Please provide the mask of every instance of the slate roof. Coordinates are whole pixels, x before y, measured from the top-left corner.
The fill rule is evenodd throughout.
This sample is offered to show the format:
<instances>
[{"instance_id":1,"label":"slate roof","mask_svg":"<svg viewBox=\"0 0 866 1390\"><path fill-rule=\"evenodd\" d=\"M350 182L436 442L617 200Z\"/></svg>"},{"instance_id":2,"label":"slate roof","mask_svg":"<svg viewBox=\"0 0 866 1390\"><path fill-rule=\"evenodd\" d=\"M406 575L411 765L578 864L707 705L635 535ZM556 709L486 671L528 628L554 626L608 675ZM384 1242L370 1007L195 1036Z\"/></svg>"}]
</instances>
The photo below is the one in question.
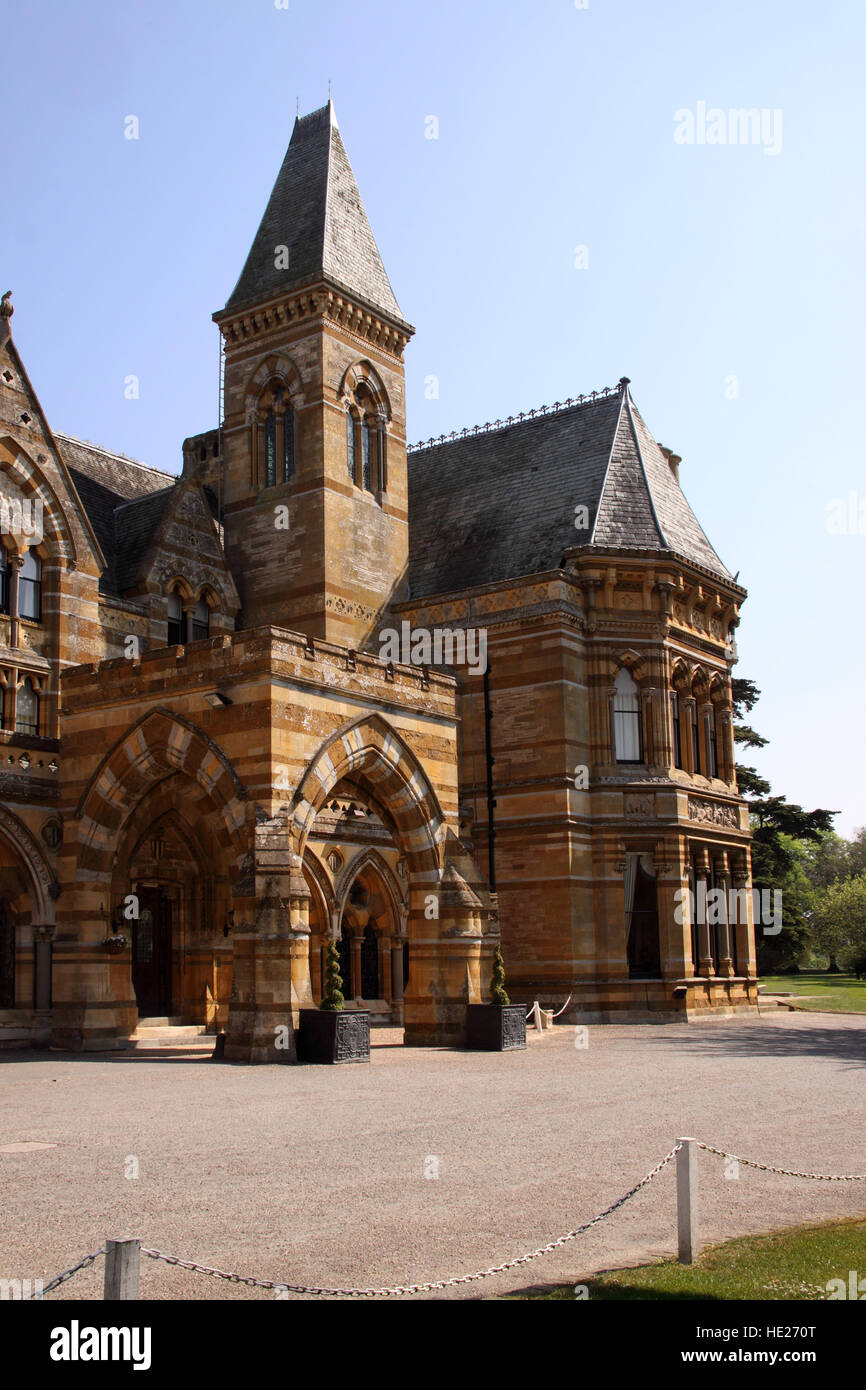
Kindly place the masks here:
<instances>
[{"instance_id":1,"label":"slate roof","mask_svg":"<svg viewBox=\"0 0 866 1390\"><path fill-rule=\"evenodd\" d=\"M100 590L117 596L135 584L142 561L178 480L172 475L67 436L54 434L75 487L107 562L107 567L100 579Z\"/></svg>"},{"instance_id":2,"label":"slate roof","mask_svg":"<svg viewBox=\"0 0 866 1390\"><path fill-rule=\"evenodd\" d=\"M402 314L390 285L336 121L332 102L326 106L296 120L289 145L242 273L226 305L226 310L270 298L306 280L324 275L391 317L403 322ZM276 247L289 247L288 269L276 269Z\"/></svg>"},{"instance_id":3,"label":"slate roof","mask_svg":"<svg viewBox=\"0 0 866 1390\"><path fill-rule=\"evenodd\" d=\"M565 551L582 543L606 549L671 551L729 580L730 575L703 532L665 458L637 411L624 380L616 391L509 425L409 451L409 598L421 598L559 568ZM575 529L575 507L588 508L588 529Z\"/></svg>"}]
</instances>

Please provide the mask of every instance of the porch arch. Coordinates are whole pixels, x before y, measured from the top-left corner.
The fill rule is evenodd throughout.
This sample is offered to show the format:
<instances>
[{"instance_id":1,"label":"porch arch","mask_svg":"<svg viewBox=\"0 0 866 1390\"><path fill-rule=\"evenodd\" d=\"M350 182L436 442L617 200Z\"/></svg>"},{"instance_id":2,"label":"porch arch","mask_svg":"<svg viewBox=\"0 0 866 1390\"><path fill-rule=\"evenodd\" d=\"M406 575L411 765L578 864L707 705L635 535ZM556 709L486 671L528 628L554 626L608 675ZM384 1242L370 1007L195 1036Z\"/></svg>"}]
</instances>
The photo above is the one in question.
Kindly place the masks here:
<instances>
[{"instance_id":1,"label":"porch arch","mask_svg":"<svg viewBox=\"0 0 866 1390\"><path fill-rule=\"evenodd\" d=\"M441 849L446 827L445 817L433 787L424 769L401 735L380 716L375 714L363 716L334 733L320 748L310 763L296 791L291 808L292 830L296 853L302 858L307 839L318 813L337 784L346 776L359 777L368 784L394 821L398 841L409 862L414 879L435 882L440 876Z\"/></svg>"},{"instance_id":2,"label":"porch arch","mask_svg":"<svg viewBox=\"0 0 866 1390\"><path fill-rule=\"evenodd\" d=\"M79 822L78 876L109 881L118 833L135 807L157 782L177 772L186 774L206 793L215 810L213 829L219 851L230 861L239 862L247 848L242 833L247 817L246 790L225 754L196 725L167 709L156 709L141 718L111 749L93 775L76 809Z\"/></svg>"}]
</instances>

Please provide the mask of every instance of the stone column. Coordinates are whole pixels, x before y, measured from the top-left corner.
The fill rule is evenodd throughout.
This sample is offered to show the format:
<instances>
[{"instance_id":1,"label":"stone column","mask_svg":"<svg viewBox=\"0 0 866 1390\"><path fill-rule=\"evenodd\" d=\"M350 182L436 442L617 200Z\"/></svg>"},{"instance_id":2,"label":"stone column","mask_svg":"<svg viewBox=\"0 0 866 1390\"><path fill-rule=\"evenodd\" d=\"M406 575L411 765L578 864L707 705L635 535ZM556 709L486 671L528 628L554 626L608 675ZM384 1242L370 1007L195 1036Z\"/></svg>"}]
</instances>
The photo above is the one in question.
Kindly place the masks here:
<instances>
[{"instance_id":1,"label":"stone column","mask_svg":"<svg viewBox=\"0 0 866 1390\"><path fill-rule=\"evenodd\" d=\"M34 925L32 929L34 942L34 1005L37 1012L50 1011L51 1005L52 945L56 929L54 925Z\"/></svg>"},{"instance_id":2,"label":"stone column","mask_svg":"<svg viewBox=\"0 0 866 1390\"><path fill-rule=\"evenodd\" d=\"M10 647L14 649L19 646L19 576L24 563L23 556L15 554L8 557L9 571L9 606L10 628Z\"/></svg>"},{"instance_id":3,"label":"stone column","mask_svg":"<svg viewBox=\"0 0 866 1390\"><path fill-rule=\"evenodd\" d=\"M753 979L757 976L754 911L751 888L750 861L748 849L733 851L731 855L732 867L732 885L737 895L738 906L735 930L737 934L736 938L739 974Z\"/></svg>"},{"instance_id":4,"label":"stone column","mask_svg":"<svg viewBox=\"0 0 866 1390\"><path fill-rule=\"evenodd\" d=\"M730 928L728 913L728 896L731 879L727 852L722 851L717 853L714 859L714 867L717 884L724 894L724 902L719 928L720 959L719 968L719 976L730 978L735 974L731 953Z\"/></svg>"},{"instance_id":5,"label":"stone column","mask_svg":"<svg viewBox=\"0 0 866 1390\"><path fill-rule=\"evenodd\" d=\"M696 853L695 866L696 891L695 896L695 910L703 920L698 920L697 928L699 945L699 963L698 974L709 979L715 975L713 956L710 941L710 928L707 919L706 894L710 871L710 861L708 849L703 845ZM699 890L701 881L704 886L704 891Z\"/></svg>"}]
</instances>

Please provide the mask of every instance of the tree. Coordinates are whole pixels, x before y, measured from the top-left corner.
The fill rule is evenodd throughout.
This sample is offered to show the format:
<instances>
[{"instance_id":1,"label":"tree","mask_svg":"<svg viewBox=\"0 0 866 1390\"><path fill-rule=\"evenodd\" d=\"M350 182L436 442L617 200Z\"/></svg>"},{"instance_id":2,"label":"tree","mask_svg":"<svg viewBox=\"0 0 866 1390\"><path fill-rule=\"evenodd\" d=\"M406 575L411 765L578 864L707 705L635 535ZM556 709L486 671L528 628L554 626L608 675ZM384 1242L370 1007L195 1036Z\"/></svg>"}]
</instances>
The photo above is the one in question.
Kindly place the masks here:
<instances>
[{"instance_id":1,"label":"tree","mask_svg":"<svg viewBox=\"0 0 866 1390\"><path fill-rule=\"evenodd\" d=\"M329 939L326 953L325 972L325 990L319 1007L324 1010L338 1012L343 1010L345 1001L342 991L342 982L339 965L339 956L336 941L333 937Z\"/></svg>"},{"instance_id":2,"label":"tree","mask_svg":"<svg viewBox=\"0 0 866 1390\"><path fill-rule=\"evenodd\" d=\"M839 956L847 968L857 970L866 960L866 872L832 884L823 891L817 903L815 934L823 949L832 956Z\"/></svg>"},{"instance_id":3,"label":"tree","mask_svg":"<svg viewBox=\"0 0 866 1390\"><path fill-rule=\"evenodd\" d=\"M819 808L809 811L779 795L772 795L771 785L751 767L737 764L736 770L739 789L747 803L752 827L752 875L754 888L782 891L782 931L775 936L757 935L758 962L761 973L797 968L808 950L814 906L803 860L806 845L820 843L824 836L832 831L832 817L838 813ZM751 748L766 747L767 740L742 720L760 699L760 692L752 681L736 677L732 682L735 745Z\"/></svg>"},{"instance_id":4,"label":"tree","mask_svg":"<svg viewBox=\"0 0 866 1390\"><path fill-rule=\"evenodd\" d=\"M498 943L494 951L493 960L491 986L491 1002L501 1006L506 1006L510 1004L510 999L505 989L505 976L504 963L500 947Z\"/></svg>"}]
</instances>

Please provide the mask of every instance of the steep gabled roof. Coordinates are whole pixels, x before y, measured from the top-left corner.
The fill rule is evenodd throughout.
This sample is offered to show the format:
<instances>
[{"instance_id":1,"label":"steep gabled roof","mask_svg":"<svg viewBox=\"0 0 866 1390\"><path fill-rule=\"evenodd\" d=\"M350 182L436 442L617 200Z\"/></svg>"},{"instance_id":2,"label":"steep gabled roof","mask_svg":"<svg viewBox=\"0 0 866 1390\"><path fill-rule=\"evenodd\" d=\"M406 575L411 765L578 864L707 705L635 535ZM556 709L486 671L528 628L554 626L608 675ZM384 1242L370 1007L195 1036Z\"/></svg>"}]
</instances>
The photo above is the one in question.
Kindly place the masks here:
<instances>
[{"instance_id":1,"label":"steep gabled roof","mask_svg":"<svg viewBox=\"0 0 866 1390\"><path fill-rule=\"evenodd\" d=\"M624 378L618 388L527 419L412 450L408 458L410 543L409 592L411 599L451 592L561 567L564 552L583 543L605 549L671 551L729 580L730 575L705 536L663 454L638 413ZM577 507L587 508L588 527L576 529Z\"/></svg>"},{"instance_id":2,"label":"steep gabled roof","mask_svg":"<svg viewBox=\"0 0 866 1390\"><path fill-rule=\"evenodd\" d=\"M382 312L404 322L383 264L338 127L332 102L324 107L296 120L288 149L239 280L227 302L227 310L271 298L303 282L324 275ZM277 247L288 247L288 268L277 269Z\"/></svg>"}]
</instances>

